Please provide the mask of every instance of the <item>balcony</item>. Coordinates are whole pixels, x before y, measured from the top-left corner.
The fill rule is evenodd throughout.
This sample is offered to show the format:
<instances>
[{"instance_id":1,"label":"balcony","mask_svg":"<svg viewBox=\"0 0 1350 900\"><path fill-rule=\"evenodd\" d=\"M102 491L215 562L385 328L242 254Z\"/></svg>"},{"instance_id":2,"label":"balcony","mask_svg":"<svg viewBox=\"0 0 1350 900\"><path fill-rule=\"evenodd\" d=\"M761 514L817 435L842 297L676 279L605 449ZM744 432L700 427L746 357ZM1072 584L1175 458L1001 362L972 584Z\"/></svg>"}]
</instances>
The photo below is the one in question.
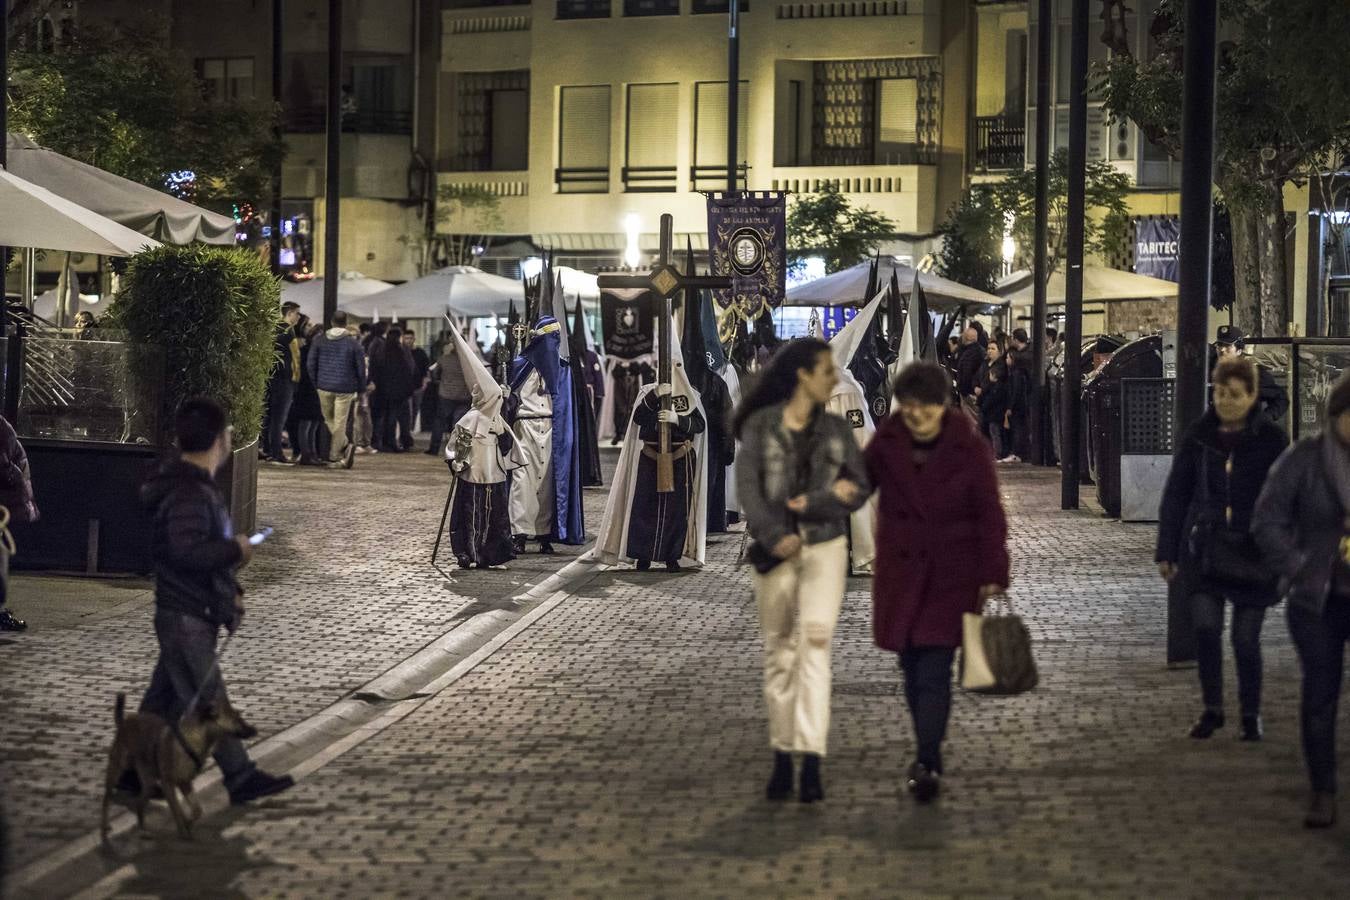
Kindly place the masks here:
<instances>
[{"instance_id":1,"label":"balcony","mask_svg":"<svg viewBox=\"0 0 1350 900\"><path fill-rule=\"evenodd\" d=\"M560 167L555 170L555 183L558 193L607 193L609 189L609 169L605 167Z\"/></svg>"},{"instance_id":2,"label":"balcony","mask_svg":"<svg viewBox=\"0 0 1350 900\"><path fill-rule=\"evenodd\" d=\"M646 166L634 167L624 166L621 171L625 191L631 193L651 193L676 192L678 188L678 170L676 166Z\"/></svg>"},{"instance_id":3,"label":"balcony","mask_svg":"<svg viewBox=\"0 0 1350 900\"><path fill-rule=\"evenodd\" d=\"M1020 118L1011 118L1003 116L987 116L975 118L974 166L976 171L983 172L1011 171L1022 168L1025 163L1025 121Z\"/></svg>"},{"instance_id":4,"label":"balcony","mask_svg":"<svg viewBox=\"0 0 1350 900\"><path fill-rule=\"evenodd\" d=\"M937 165L875 165L871 166L816 166L776 167L770 170L769 186L775 190L784 190L799 194L816 193L827 186L890 218L899 232L923 234L933 231L939 221L937 203Z\"/></svg>"},{"instance_id":5,"label":"balcony","mask_svg":"<svg viewBox=\"0 0 1350 900\"><path fill-rule=\"evenodd\" d=\"M726 189L727 183L727 169L725 165L691 166L690 173L691 190L696 192L713 191L720 191ZM738 189L747 190L748 165L743 163L738 166Z\"/></svg>"},{"instance_id":6,"label":"balcony","mask_svg":"<svg viewBox=\"0 0 1350 900\"><path fill-rule=\"evenodd\" d=\"M408 111L377 110L372 109L343 113L342 118L342 131L347 133L408 135L412 134L412 113ZM286 109L284 113L284 130L289 133L308 134L323 133L326 129L326 108L320 105Z\"/></svg>"}]
</instances>

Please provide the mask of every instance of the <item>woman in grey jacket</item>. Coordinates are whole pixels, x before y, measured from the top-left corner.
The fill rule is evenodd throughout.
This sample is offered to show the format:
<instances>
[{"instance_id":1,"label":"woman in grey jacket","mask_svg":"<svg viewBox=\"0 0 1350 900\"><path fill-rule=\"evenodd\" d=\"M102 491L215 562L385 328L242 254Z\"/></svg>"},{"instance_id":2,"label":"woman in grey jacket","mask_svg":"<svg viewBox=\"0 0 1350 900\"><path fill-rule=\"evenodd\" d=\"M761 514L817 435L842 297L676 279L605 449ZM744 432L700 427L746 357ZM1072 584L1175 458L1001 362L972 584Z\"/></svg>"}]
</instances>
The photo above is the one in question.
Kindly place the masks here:
<instances>
[{"instance_id":1,"label":"woman in grey jacket","mask_svg":"<svg viewBox=\"0 0 1350 900\"><path fill-rule=\"evenodd\" d=\"M1251 528L1267 559L1278 570L1287 604L1288 625L1297 649L1303 673L1300 717L1304 755L1313 793L1305 824L1309 827L1330 827L1336 820L1335 722L1343 677L1344 646L1350 641L1350 480L1350 376L1343 376L1333 388L1327 405L1328 423L1323 433L1302 440L1284 452L1272 468L1256 504Z\"/></svg>"},{"instance_id":2,"label":"woman in grey jacket","mask_svg":"<svg viewBox=\"0 0 1350 900\"><path fill-rule=\"evenodd\" d=\"M757 571L753 579L765 644L765 694L775 766L765 794L772 800L787 799L793 790L793 752L803 754L799 799L807 804L824 798L819 765L826 750L831 685L830 646L848 575L848 523L850 514L864 503L870 491L861 454L847 421L824 410L839 376L827 343L804 338L782 346L736 414L735 431L742 445L737 455L737 491L753 541L746 555Z\"/></svg>"}]
</instances>

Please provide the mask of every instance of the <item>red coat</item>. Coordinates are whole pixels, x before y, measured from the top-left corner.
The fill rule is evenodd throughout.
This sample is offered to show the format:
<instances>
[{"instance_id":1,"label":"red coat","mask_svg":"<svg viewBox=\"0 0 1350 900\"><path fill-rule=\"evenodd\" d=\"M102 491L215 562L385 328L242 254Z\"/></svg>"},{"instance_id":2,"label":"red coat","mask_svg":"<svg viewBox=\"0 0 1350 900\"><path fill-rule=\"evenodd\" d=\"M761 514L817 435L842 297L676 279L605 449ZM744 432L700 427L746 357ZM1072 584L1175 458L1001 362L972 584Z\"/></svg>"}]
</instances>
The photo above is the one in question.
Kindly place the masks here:
<instances>
[{"instance_id":1,"label":"red coat","mask_svg":"<svg viewBox=\"0 0 1350 900\"><path fill-rule=\"evenodd\" d=\"M961 642L963 613L979 610L979 588L986 584L1009 585L1009 559L1006 545L1007 529L991 448L960 411L947 411L941 435L921 471L914 466L911 437L898 415L884 419L864 454L870 478L878 493L877 557L874 566L874 640L880 648L897 651L914 646L957 647Z\"/></svg>"}]
</instances>

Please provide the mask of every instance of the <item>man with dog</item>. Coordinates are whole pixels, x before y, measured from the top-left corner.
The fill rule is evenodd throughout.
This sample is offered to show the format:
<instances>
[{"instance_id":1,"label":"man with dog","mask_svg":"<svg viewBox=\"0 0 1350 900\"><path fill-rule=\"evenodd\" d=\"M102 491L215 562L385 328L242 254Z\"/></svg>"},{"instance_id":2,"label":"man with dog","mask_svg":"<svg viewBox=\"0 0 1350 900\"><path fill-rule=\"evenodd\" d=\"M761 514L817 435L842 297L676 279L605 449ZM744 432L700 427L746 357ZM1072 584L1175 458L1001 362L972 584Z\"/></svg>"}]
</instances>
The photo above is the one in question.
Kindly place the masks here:
<instances>
[{"instance_id":1,"label":"man with dog","mask_svg":"<svg viewBox=\"0 0 1350 900\"><path fill-rule=\"evenodd\" d=\"M214 482L214 476L231 454L232 430L220 405L207 397L186 399L175 417L178 457L168 461L143 485L141 500L154 521L152 555L155 579L155 629L160 653L140 710L176 724L194 703L228 706L224 681L216 660L216 642L221 625L233 634L244 616L243 593L236 579L236 570L249 562L253 550L247 536L233 536L229 512ZM232 805L238 805L277 793L294 785L291 776L273 776L256 768L238 737L226 736L216 742L212 756L220 767ZM139 779L129 770L118 784L119 789L139 793Z\"/></svg>"}]
</instances>

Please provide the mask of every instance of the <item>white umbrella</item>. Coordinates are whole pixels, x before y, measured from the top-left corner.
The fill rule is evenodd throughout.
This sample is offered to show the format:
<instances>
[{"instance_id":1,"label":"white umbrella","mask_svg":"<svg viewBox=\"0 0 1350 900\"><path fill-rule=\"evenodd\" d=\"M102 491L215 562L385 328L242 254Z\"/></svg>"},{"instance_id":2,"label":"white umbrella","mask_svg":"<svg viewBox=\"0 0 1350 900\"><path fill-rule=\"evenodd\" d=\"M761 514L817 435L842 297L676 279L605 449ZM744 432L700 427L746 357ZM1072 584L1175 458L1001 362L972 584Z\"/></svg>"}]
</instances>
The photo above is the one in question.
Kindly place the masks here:
<instances>
[{"instance_id":1,"label":"white umbrella","mask_svg":"<svg viewBox=\"0 0 1350 900\"><path fill-rule=\"evenodd\" d=\"M560 277L564 295L588 301L588 305L599 300L600 292L598 285L598 276L566 266L554 266L553 272Z\"/></svg>"},{"instance_id":2,"label":"white umbrella","mask_svg":"<svg viewBox=\"0 0 1350 900\"><path fill-rule=\"evenodd\" d=\"M141 233L168 243L185 244L195 241L225 245L235 245L236 226L232 217L202 209L168 194L41 147L23 135L12 133L7 135L7 168L15 174L56 194Z\"/></svg>"},{"instance_id":3,"label":"white umbrella","mask_svg":"<svg viewBox=\"0 0 1350 900\"><path fill-rule=\"evenodd\" d=\"M466 318L506 315L513 300L522 309L524 296L521 282L484 272L471 266L448 266L416 279L344 305L349 313L365 318L396 316L401 319L441 318L445 314Z\"/></svg>"},{"instance_id":4,"label":"white umbrella","mask_svg":"<svg viewBox=\"0 0 1350 900\"><path fill-rule=\"evenodd\" d=\"M1091 302L1177 297L1178 285L1174 282L1105 267L1084 265L1083 300ZM1024 270L1015 273L1000 281L996 289L1006 300L1016 305L1029 305L1033 302L1034 288L1031 273ZM1064 270L1058 270L1047 279L1047 303L1064 303L1066 291Z\"/></svg>"},{"instance_id":5,"label":"white umbrella","mask_svg":"<svg viewBox=\"0 0 1350 900\"><path fill-rule=\"evenodd\" d=\"M865 262L797 286L788 290L784 305L794 306L861 305L869 299L865 297L868 281L870 263ZM929 272L918 272L919 281L932 309L951 309L963 305L969 307L971 312L996 309L1007 305L1007 301L995 295L966 286ZM878 264L877 285L886 285L894 271L901 285L912 284L916 271L891 257L881 257Z\"/></svg>"},{"instance_id":6,"label":"white umbrella","mask_svg":"<svg viewBox=\"0 0 1350 900\"><path fill-rule=\"evenodd\" d=\"M55 321L57 315L59 292L55 287L37 295L34 299L33 312L36 316L51 321ZM77 311L89 311L97 317L106 311L109 305L106 298L100 295L91 295L80 293L78 297L79 306Z\"/></svg>"},{"instance_id":7,"label":"white umbrella","mask_svg":"<svg viewBox=\"0 0 1350 900\"><path fill-rule=\"evenodd\" d=\"M294 302L300 305L301 312L316 322L323 320L324 280L321 276L301 282L282 282L281 302ZM338 306L345 311L350 303L364 297L385 291L392 287L391 283L366 277L356 270L340 273L338 284Z\"/></svg>"},{"instance_id":8,"label":"white umbrella","mask_svg":"<svg viewBox=\"0 0 1350 900\"><path fill-rule=\"evenodd\" d=\"M160 245L157 241L136 232L4 170L0 171L0 246L20 247L88 253L109 256L128 256Z\"/></svg>"}]
</instances>

